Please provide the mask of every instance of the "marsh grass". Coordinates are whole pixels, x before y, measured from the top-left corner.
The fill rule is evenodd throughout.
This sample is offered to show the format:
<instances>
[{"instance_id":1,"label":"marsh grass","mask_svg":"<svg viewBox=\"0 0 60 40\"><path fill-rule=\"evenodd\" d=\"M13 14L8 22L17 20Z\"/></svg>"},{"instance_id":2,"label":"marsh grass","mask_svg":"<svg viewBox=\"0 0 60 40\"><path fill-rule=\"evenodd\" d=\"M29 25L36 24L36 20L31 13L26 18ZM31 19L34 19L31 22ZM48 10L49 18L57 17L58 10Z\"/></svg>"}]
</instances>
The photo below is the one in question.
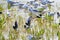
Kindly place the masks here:
<instances>
[{"instance_id":1,"label":"marsh grass","mask_svg":"<svg viewBox=\"0 0 60 40\"><path fill-rule=\"evenodd\" d=\"M2 33L4 28L5 28L4 23L5 23L4 14L1 14L0 17L0 40L5 40L5 39Z\"/></svg>"},{"instance_id":2,"label":"marsh grass","mask_svg":"<svg viewBox=\"0 0 60 40\"><path fill-rule=\"evenodd\" d=\"M11 7L11 6L8 2L8 9L12 8Z\"/></svg>"},{"instance_id":3,"label":"marsh grass","mask_svg":"<svg viewBox=\"0 0 60 40\"><path fill-rule=\"evenodd\" d=\"M0 12L4 10L2 5L0 3Z\"/></svg>"},{"instance_id":4,"label":"marsh grass","mask_svg":"<svg viewBox=\"0 0 60 40\"><path fill-rule=\"evenodd\" d=\"M28 34L30 34L34 36L32 39L32 40L41 40L39 39L41 37L42 40L44 40L43 35L46 34L46 38L47 40L50 40L51 36L53 40L54 40L54 34L57 35L59 39L58 40L60 40L60 31L59 30L60 29L58 24L56 24L53 22L54 19L53 19L54 17L53 16L50 16L46 14L46 15L44 15L46 17L43 19L42 18L38 18L34 21L35 25L34 25L30 28L27 30L24 29L24 23L25 23L25 19L21 15L17 15L18 12L17 13L15 8L11 8L11 15L12 17L9 17L8 15L4 15L4 14L2 14L0 15L0 40L6 40L6 38L3 36L2 32L9 32L9 35L8 36L9 38L8 40L18 40L19 39L19 40L21 39L21 40L26 40L26 37ZM17 20L18 21L18 30L13 30L12 26L13 26L14 21ZM3 9L2 6L0 5L0 11L3 11ZM48 5L49 9L51 11L51 6L50 5ZM38 10L43 11L45 9L42 8ZM8 4L8 9L10 9L10 4ZM29 13L28 15L31 16L32 15L32 13ZM12 14L14 14L13 16ZM15 11L13 12L13 11ZM5 17L5 16L7 16ZM36 23L35 22L36 22ZM8 31L9 30L9 31ZM51 31L52 30L52 31ZM41 36L42 36L42 37Z\"/></svg>"},{"instance_id":5,"label":"marsh grass","mask_svg":"<svg viewBox=\"0 0 60 40\"><path fill-rule=\"evenodd\" d=\"M9 36L9 40L16 40L18 37L19 33L18 32L14 30L15 31L10 31Z\"/></svg>"},{"instance_id":6,"label":"marsh grass","mask_svg":"<svg viewBox=\"0 0 60 40\"><path fill-rule=\"evenodd\" d=\"M3 35L1 31L0 33L0 40L5 40L5 39Z\"/></svg>"}]
</instances>

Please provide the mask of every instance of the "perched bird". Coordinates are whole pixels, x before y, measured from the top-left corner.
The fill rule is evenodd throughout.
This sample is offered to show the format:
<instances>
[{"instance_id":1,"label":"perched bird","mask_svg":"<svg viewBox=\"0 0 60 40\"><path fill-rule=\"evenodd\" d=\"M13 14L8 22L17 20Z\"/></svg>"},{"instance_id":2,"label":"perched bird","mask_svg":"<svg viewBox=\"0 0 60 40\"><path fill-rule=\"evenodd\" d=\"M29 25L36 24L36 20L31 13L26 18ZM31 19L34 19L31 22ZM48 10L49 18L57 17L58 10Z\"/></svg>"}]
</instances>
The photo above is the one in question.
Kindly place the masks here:
<instances>
[{"instance_id":1,"label":"perched bird","mask_svg":"<svg viewBox=\"0 0 60 40\"><path fill-rule=\"evenodd\" d=\"M27 20L27 21L24 26L24 28L28 29L29 28L30 28L31 19L31 15Z\"/></svg>"},{"instance_id":2,"label":"perched bird","mask_svg":"<svg viewBox=\"0 0 60 40\"><path fill-rule=\"evenodd\" d=\"M3 13L1 12L0 12L1 15Z\"/></svg>"},{"instance_id":3,"label":"perched bird","mask_svg":"<svg viewBox=\"0 0 60 40\"><path fill-rule=\"evenodd\" d=\"M33 17L30 16L27 20L26 25L30 26L31 18Z\"/></svg>"},{"instance_id":4,"label":"perched bird","mask_svg":"<svg viewBox=\"0 0 60 40\"><path fill-rule=\"evenodd\" d=\"M15 21L15 26L13 26L13 29L15 29L15 31L18 27L17 21Z\"/></svg>"}]
</instances>

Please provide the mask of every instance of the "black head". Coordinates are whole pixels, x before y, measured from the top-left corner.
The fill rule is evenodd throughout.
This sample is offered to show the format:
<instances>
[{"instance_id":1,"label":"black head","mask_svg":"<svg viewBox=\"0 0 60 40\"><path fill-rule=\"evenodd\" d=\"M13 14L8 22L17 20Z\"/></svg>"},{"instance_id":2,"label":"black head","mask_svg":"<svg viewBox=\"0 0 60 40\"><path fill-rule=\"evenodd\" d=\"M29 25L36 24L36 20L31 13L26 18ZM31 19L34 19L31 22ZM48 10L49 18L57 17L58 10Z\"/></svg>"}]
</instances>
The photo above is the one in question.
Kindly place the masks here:
<instances>
[{"instance_id":1,"label":"black head","mask_svg":"<svg viewBox=\"0 0 60 40\"><path fill-rule=\"evenodd\" d=\"M41 17L37 16L35 17L39 18Z\"/></svg>"},{"instance_id":2,"label":"black head","mask_svg":"<svg viewBox=\"0 0 60 40\"><path fill-rule=\"evenodd\" d=\"M3 13L1 12L0 12L1 15Z\"/></svg>"},{"instance_id":3,"label":"black head","mask_svg":"<svg viewBox=\"0 0 60 40\"><path fill-rule=\"evenodd\" d=\"M59 11L58 13L57 11L57 15L60 15Z\"/></svg>"},{"instance_id":4,"label":"black head","mask_svg":"<svg viewBox=\"0 0 60 40\"><path fill-rule=\"evenodd\" d=\"M60 17L60 13L58 11L57 13L58 17Z\"/></svg>"},{"instance_id":5,"label":"black head","mask_svg":"<svg viewBox=\"0 0 60 40\"><path fill-rule=\"evenodd\" d=\"M27 25L24 25L25 30L26 29L29 29L30 27L29 25L27 28Z\"/></svg>"},{"instance_id":6,"label":"black head","mask_svg":"<svg viewBox=\"0 0 60 40\"><path fill-rule=\"evenodd\" d=\"M26 25L24 25L24 28L26 28Z\"/></svg>"},{"instance_id":7,"label":"black head","mask_svg":"<svg viewBox=\"0 0 60 40\"><path fill-rule=\"evenodd\" d=\"M60 23L59 24L60 26Z\"/></svg>"},{"instance_id":8,"label":"black head","mask_svg":"<svg viewBox=\"0 0 60 40\"><path fill-rule=\"evenodd\" d=\"M24 23L27 25L28 25L28 23Z\"/></svg>"},{"instance_id":9,"label":"black head","mask_svg":"<svg viewBox=\"0 0 60 40\"><path fill-rule=\"evenodd\" d=\"M38 14L40 15L35 17L40 18L42 17L42 14Z\"/></svg>"},{"instance_id":10,"label":"black head","mask_svg":"<svg viewBox=\"0 0 60 40\"><path fill-rule=\"evenodd\" d=\"M30 22L24 24L28 25L26 26L30 26Z\"/></svg>"},{"instance_id":11,"label":"black head","mask_svg":"<svg viewBox=\"0 0 60 40\"><path fill-rule=\"evenodd\" d=\"M43 14L39 14L40 18L42 15Z\"/></svg>"},{"instance_id":12,"label":"black head","mask_svg":"<svg viewBox=\"0 0 60 40\"><path fill-rule=\"evenodd\" d=\"M13 26L13 29L16 30L18 28L15 26Z\"/></svg>"},{"instance_id":13,"label":"black head","mask_svg":"<svg viewBox=\"0 0 60 40\"><path fill-rule=\"evenodd\" d=\"M57 15L59 15L59 12L57 12Z\"/></svg>"}]
</instances>

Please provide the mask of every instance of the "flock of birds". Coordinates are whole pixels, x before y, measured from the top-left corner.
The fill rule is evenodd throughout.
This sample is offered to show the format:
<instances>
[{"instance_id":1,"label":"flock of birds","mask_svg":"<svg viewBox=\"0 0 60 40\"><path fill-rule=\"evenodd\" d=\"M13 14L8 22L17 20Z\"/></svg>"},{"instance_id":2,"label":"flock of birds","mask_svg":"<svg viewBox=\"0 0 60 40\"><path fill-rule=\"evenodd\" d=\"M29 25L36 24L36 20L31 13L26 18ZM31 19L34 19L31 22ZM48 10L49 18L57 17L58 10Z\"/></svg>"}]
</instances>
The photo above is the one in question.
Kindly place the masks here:
<instances>
[{"instance_id":1,"label":"flock of birds","mask_svg":"<svg viewBox=\"0 0 60 40\"><path fill-rule=\"evenodd\" d=\"M42 16L42 14L40 13L44 12L45 8L46 9L49 7L45 5L47 5L47 4L52 6L52 4L50 4L55 2L53 0L52 2L48 0L39 0L40 3L37 2L37 0L32 1L28 2L25 4L19 2L15 2L8 0L7 1L9 5L10 3L10 7L17 6L19 6L19 9L24 9L26 10L24 11L29 10L29 12L37 16L35 17L37 18L41 18ZM32 16L30 16L27 20L27 21L24 26L24 28L28 29L30 27ZM15 26L12 27L16 30L18 27L17 21L15 21ZM52 12L48 12L48 15L52 16L56 13L55 12L51 13ZM43 8L44 10L37 10L39 8ZM58 12L57 11L57 15L60 16L60 13ZM1 15L3 13L1 12L0 12Z\"/></svg>"},{"instance_id":2,"label":"flock of birds","mask_svg":"<svg viewBox=\"0 0 60 40\"><path fill-rule=\"evenodd\" d=\"M35 18L42 18L43 14L45 14L46 9L45 11L45 9L49 8L48 7L47 5L51 5L51 7L53 2L54 4L54 1L50 2L52 1L46 0L39 0L39 4L37 1L37 0L32 1L28 2L25 4L19 2L15 2L8 0L7 1L9 5L10 3L10 7L17 6L19 6L19 9L25 9L25 12L27 10L32 14L36 16ZM34 18L32 18L33 16L32 15L30 16L29 17L26 21L24 27L25 28L27 29L30 28L31 24L31 20ZM60 17L60 13L58 12L52 12L48 11L48 15L51 16L57 15L57 17ZM18 24L16 20L13 26L13 29L16 30L17 30L18 26ZM27 37L29 38L30 39L34 36L31 35ZM42 9L44 10L38 10L39 8ZM0 12L1 15L3 13L1 12ZM60 26L60 23L59 24Z\"/></svg>"}]
</instances>

